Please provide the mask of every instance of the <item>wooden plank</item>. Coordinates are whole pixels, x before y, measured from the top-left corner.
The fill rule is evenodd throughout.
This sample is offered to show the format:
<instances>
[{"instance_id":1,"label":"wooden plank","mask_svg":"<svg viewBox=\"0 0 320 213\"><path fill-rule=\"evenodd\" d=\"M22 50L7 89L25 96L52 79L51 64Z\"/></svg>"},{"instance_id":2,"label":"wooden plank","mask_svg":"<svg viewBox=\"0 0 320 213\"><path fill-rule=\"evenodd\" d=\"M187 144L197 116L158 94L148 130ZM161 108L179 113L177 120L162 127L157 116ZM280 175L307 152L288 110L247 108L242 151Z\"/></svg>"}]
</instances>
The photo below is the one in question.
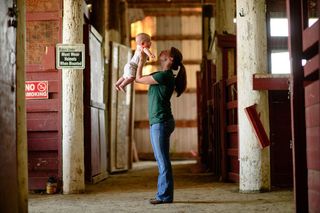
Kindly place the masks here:
<instances>
[{"instance_id":1,"label":"wooden plank","mask_svg":"<svg viewBox=\"0 0 320 213\"><path fill-rule=\"evenodd\" d=\"M319 80L310 84L305 87L305 106L307 107L313 105L317 103L320 103L320 82Z\"/></svg>"},{"instance_id":2,"label":"wooden plank","mask_svg":"<svg viewBox=\"0 0 320 213\"><path fill-rule=\"evenodd\" d=\"M171 151L170 155L170 159L173 160L183 160L188 159L186 160L194 159L198 159L198 153L189 152L185 152L173 153ZM155 160L153 152L145 153L147 152L139 152L138 155L139 159L142 160Z\"/></svg>"},{"instance_id":3,"label":"wooden plank","mask_svg":"<svg viewBox=\"0 0 320 213\"><path fill-rule=\"evenodd\" d=\"M219 112L218 112L220 116L219 119L219 128L220 132L219 133L220 138L219 138L221 146L221 173L222 181L227 181L228 179L228 173L227 154L227 149L226 132L226 128L228 133L228 129L226 121L226 102L225 104L226 96L226 89L225 91L226 86L226 82L225 80L221 80L217 89L219 89L219 94L220 96L218 100L219 104Z\"/></svg>"},{"instance_id":4,"label":"wooden plank","mask_svg":"<svg viewBox=\"0 0 320 213\"><path fill-rule=\"evenodd\" d=\"M218 43L219 47L224 48L236 48L236 36L232 34L224 35L217 34L219 35L217 35L218 41Z\"/></svg>"},{"instance_id":5,"label":"wooden plank","mask_svg":"<svg viewBox=\"0 0 320 213\"><path fill-rule=\"evenodd\" d=\"M320 137L319 139L320 126L316 126L318 127L307 128L306 132L307 132L307 148L306 154L307 152L307 165L308 169L311 169L320 170L320 157L319 159L320 153Z\"/></svg>"},{"instance_id":6,"label":"wooden plank","mask_svg":"<svg viewBox=\"0 0 320 213\"><path fill-rule=\"evenodd\" d=\"M281 50L283 51L284 49L288 49L288 38L286 37L281 37L271 36L273 37L268 37L269 41L268 39L269 44L268 42L269 47L267 47L273 50Z\"/></svg>"},{"instance_id":7,"label":"wooden plank","mask_svg":"<svg viewBox=\"0 0 320 213\"><path fill-rule=\"evenodd\" d=\"M317 74L316 70L317 71L319 72L320 64L320 54L315 55L314 57L307 61L307 62L304 67L304 77L306 78L314 74L316 75ZM319 75L317 77L319 80Z\"/></svg>"},{"instance_id":8,"label":"wooden plank","mask_svg":"<svg viewBox=\"0 0 320 213\"><path fill-rule=\"evenodd\" d=\"M57 138L30 138L29 136L28 141L28 150L31 151L54 151L58 149Z\"/></svg>"},{"instance_id":9,"label":"wooden plank","mask_svg":"<svg viewBox=\"0 0 320 213\"><path fill-rule=\"evenodd\" d=\"M34 177L30 176L30 173L28 179L29 190L33 190L42 189L44 190L46 188L46 184L48 179L48 177Z\"/></svg>"},{"instance_id":10,"label":"wooden plank","mask_svg":"<svg viewBox=\"0 0 320 213\"><path fill-rule=\"evenodd\" d=\"M105 114L105 110L103 110L99 109L99 115L100 141L100 169L101 175L100 173L100 178L105 178L108 176L107 167L108 158L107 153L108 152L107 147L106 129L105 122L106 124ZM93 177L93 183L99 182L98 181L96 177Z\"/></svg>"},{"instance_id":11,"label":"wooden plank","mask_svg":"<svg viewBox=\"0 0 320 213\"><path fill-rule=\"evenodd\" d=\"M312 26L307 28L304 30L303 31L303 40L302 44L303 52L306 52L310 50L313 46L317 46L318 49L319 44L319 40L320 26L320 22L318 19Z\"/></svg>"},{"instance_id":12,"label":"wooden plank","mask_svg":"<svg viewBox=\"0 0 320 213\"><path fill-rule=\"evenodd\" d=\"M318 103L311 106L306 107L305 111L306 121L306 127L308 128L320 126L320 103ZM319 134L320 136L320 133Z\"/></svg>"},{"instance_id":13,"label":"wooden plank","mask_svg":"<svg viewBox=\"0 0 320 213\"><path fill-rule=\"evenodd\" d=\"M37 81L46 80L50 82L51 81L59 81L57 74L58 71L52 72L54 71L48 71L42 72L43 71L39 72L37 69L37 72L28 72L26 76L26 81Z\"/></svg>"},{"instance_id":14,"label":"wooden plank","mask_svg":"<svg viewBox=\"0 0 320 213\"><path fill-rule=\"evenodd\" d=\"M27 13L26 16L26 21L45 21L56 20L60 20L62 16L61 11L57 11L53 12L39 12Z\"/></svg>"},{"instance_id":15,"label":"wooden plank","mask_svg":"<svg viewBox=\"0 0 320 213\"><path fill-rule=\"evenodd\" d=\"M159 10L158 8L147 8L143 10L145 16L153 16L157 17L166 16L177 16L179 17L184 16L188 17L193 16L201 16L202 14L202 12L200 8L195 8L187 10L181 10L177 8L173 8L169 10L162 10L164 9Z\"/></svg>"},{"instance_id":16,"label":"wooden plank","mask_svg":"<svg viewBox=\"0 0 320 213\"><path fill-rule=\"evenodd\" d=\"M197 65L201 64L201 60L199 60L193 59L195 60L190 59L188 60L183 60L183 64L186 65ZM151 62L147 62L146 65L150 65L155 66L159 64L159 62L157 61L149 61Z\"/></svg>"},{"instance_id":17,"label":"wooden plank","mask_svg":"<svg viewBox=\"0 0 320 213\"><path fill-rule=\"evenodd\" d=\"M270 142L268 137L262 124L258 114L256 110L256 106L255 104L253 105L245 108L245 110L246 114L249 120L259 141L260 146L262 149L270 145Z\"/></svg>"},{"instance_id":18,"label":"wooden plank","mask_svg":"<svg viewBox=\"0 0 320 213\"><path fill-rule=\"evenodd\" d=\"M99 124L99 110L93 107L89 107L91 108L91 120L90 124L91 124L90 140L91 138L90 142L91 150L90 148L91 154L91 176L95 176L99 174L100 172L100 155L101 157L100 148L100 136L99 129L100 131Z\"/></svg>"},{"instance_id":19,"label":"wooden plank","mask_svg":"<svg viewBox=\"0 0 320 213\"><path fill-rule=\"evenodd\" d=\"M42 158L32 158L28 160L28 164L29 170L36 171L43 170L41 171L57 170L58 168L58 162L57 158L52 158L44 157Z\"/></svg>"},{"instance_id":20,"label":"wooden plank","mask_svg":"<svg viewBox=\"0 0 320 213\"><path fill-rule=\"evenodd\" d=\"M19 43L16 48L16 42L20 40L17 36L21 36L21 41L24 41L25 33L19 30L20 22L18 25L18 33L16 34L16 28L10 27L8 22L11 18L8 13L10 7L12 8L16 2L12 0L2 0L0 3L0 23L2 23L0 29L1 34L0 45L1 52L0 57L0 112L1 110L0 119L0 148L1 152L0 157L0 179L1 201L0 212L17 212L28 211L27 206L27 192L24 187L25 183L20 181L25 181L25 161L21 167L18 164L24 160L25 154L25 150L23 150L25 141L24 134L24 125L18 125L25 121L18 117L20 115L24 112L23 104L22 100L18 101L16 99L23 99L20 95L22 85L17 85L24 77L18 72L23 72L23 67L16 69L16 66L23 65L24 56L20 58L20 62L16 62L16 57L21 54L24 54L24 48L19 49ZM24 8L17 8L22 17L25 12L19 10ZM15 14L11 19L16 19ZM19 21L23 17L18 18ZM19 41L20 45L23 43Z\"/></svg>"},{"instance_id":21,"label":"wooden plank","mask_svg":"<svg viewBox=\"0 0 320 213\"><path fill-rule=\"evenodd\" d=\"M235 173L239 174L239 159L238 155L236 156L228 156L228 161L229 171Z\"/></svg>"},{"instance_id":22,"label":"wooden plank","mask_svg":"<svg viewBox=\"0 0 320 213\"><path fill-rule=\"evenodd\" d=\"M320 208L320 192L318 191L312 190L308 190L309 200L308 199L309 203L308 201L309 208L309 212L317 212Z\"/></svg>"},{"instance_id":23,"label":"wooden plank","mask_svg":"<svg viewBox=\"0 0 320 213\"><path fill-rule=\"evenodd\" d=\"M196 8L200 7L204 4L214 4L215 2L215 0L183 0L167 1L149 0L129 0L128 3L128 7L131 8L154 8L156 4L157 6L157 8L161 8L163 10L166 8L192 8L196 7Z\"/></svg>"},{"instance_id":24,"label":"wooden plank","mask_svg":"<svg viewBox=\"0 0 320 213\"><path fill-rule=\"evenodd\" d=\"M28 100L26 103L26 108L28 113L31 112L56 112L60 111L60 106L61 108L60 101L62 100L58 99L45 99L43 100Z\"/></svg>"},{"instance_id":25,"label":"wooden plank","mask_svg":"<svg viewBox=\"0 0 320 213\"><path fill-rule=\"evenodd\" d=\"M229 87L229 86L237 83L237 76L235 75L231 77L226 80L226 86Z\"/></svg>"},{"instance_id":26,"label":"wooden plank","mask_svg":"<svg viewBox=\"0 0 320 213\"><path fill-rule=\"evenodd\" d=\"M197 121L198 120L176 120L175 123L175 127L178 128L185 128L196 127L198 126ZM137 129L144 128L148 128L150 127L149 122L148 120L145 120L141 121L135 121L134 124L134 128Z\"/></svg>"},{"instance_id":27,"label":"wooden plank","mask_svg":"<svg viewBox=\"0 0 320 213\"><path fill-rule=\"evenodd\" d=\"M228 172L228 178L230 181L238 183L239 181L239 174L237 173L232 172Z\"/></svg>"},{"instance_id":28,"label":"wooden plank","mask_svg":"<svg viewBox=\"0 0 320 213\"><path fill-rule=\"evenodd\" d=\"M227 134L228 133L231 133L238 132L238 125L237 124L235 125L228 125L226 129Z\"/></svg>"},{"instance_id":29,"label":"wooden plank","mask_svg":"<svg viewBox=\"0 0 320 213\"><path fill-rule=\"evenodd\" d=\"M228 147L231 148L238 148L238 140L239 140L238 136L238 132L231 132L233 133L228 133L228 139L229 139L228 143Z\"/></svg>"},{"instance_id":30,"label":"wooden plank","mask_svg":"<svg viewBox=\"0 0 320 213\"><path fill-rule=\"evenodd\" d=\"M308 186L309 190L313 190L314 191L320 192L320 171L318 170L308 170Z\"/></svg>"},{"instance_id":31,"label":"wooden plank","mask_svg":"<svg viewBox=\"0 0 320 213\"><path fill-rule=\"evenodd\" d=\"M187 88L184 92L184 94L191 93L196 93L197 92L197 88ZM147 94L148 92L148 90L135 90L135 94Z\"/></svg>"},{"instance_id":32,"label":"wooden plank","mask_svg":"<svg viewBox=\"0 0 320 213\"><path fill-rule=\"evenodd\" d=\"M58 129L58 120L54 119L56 120L39 119L35 120L28 120L27 118L27 131L57 131Z\"/></svg>"},{"instance_id":33,"label":"wooden plank","mask_svg":"<svg viewBox=\"0 0 320 213\"><path fill-rule=\"evenodd\" d=\"M227 102L227 106L226 104L228 110L233 109L237 109L238 107L238 101L236 100L234 101Z\"/></svg>"},{"instance_id":34,"label":"wooden plank","mask_svg":"<svg viewBox=\"0 0 320 213\"><path fill-rule=\"evenodd\" d=\"M265 74L254 74L253 77L253 90L288 90L289 88L289 75L285 75Z\"/></svg>"},{"instance_id":35,"label":"wooden plank","mask_svg":"<svg viewBox=\"0 0 320 213\"><path fill-rule=\"evenodd\" d=\"M126 87L127 93L119 93L113 89L110 96L111 101L110 120L110 152L109 150L110 156L109 166L110 172L115 172L124 171L129 168L128 162L129 156L129 145L131 136L129 136L130 121L127 120L130 118L130 113L131 97L133 89L131 84ZM115 83L122 74L125 63L129 61L131 50L129 47L113 42L111 42L111 55L112 61L110 65L110 77L111 81L110 85L114 85Z\"/></svg>"},{"instance_id":36,"label":"wooden plank","mask_svg":"<svg viewBox=\"0 0 320 213\"><path fill-rule=\"evenodd\" d=\"M236 156L237 158L238 154L238 149L236 148L230 148L232 149L228 148L227 151L228 156Z\"/></svg>"}]
</instances>

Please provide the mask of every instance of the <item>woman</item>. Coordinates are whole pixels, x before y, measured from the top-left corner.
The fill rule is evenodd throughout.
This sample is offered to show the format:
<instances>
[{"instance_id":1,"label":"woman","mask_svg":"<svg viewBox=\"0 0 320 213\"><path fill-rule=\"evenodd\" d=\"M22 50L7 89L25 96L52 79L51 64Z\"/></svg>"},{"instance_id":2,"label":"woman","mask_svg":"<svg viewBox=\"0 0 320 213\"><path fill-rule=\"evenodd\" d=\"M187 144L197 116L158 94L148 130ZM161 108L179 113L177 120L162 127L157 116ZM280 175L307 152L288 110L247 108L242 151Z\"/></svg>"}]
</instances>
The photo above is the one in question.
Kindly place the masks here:
<instances>
[{"instance_id":1,"label":"woman","mask_svg":"<svg viewBox=\"0 0 320 213\"><path fill-rule=\"evenodd\" d=\"M147 76L142 76L142 71L143 65L146 59L146 54L142 52L138 66L135 81L138 83L146 84L150 85L148 92L148 105L151 143L153 148L155 158L157 162L159 171L158 180L158 191L154 199L149 200L151 204L173 203L173 179L172 170L169 153L170 143L170 136L175 127L175 122L172 113L170 99L175 90L178 98L183 93L186 87L186 73L184 65L182 63L182 53L177 49L172 46L169 50L165 50L160 53L159 58L161 71L152 74Z\"/></svg>"}]
</instances>

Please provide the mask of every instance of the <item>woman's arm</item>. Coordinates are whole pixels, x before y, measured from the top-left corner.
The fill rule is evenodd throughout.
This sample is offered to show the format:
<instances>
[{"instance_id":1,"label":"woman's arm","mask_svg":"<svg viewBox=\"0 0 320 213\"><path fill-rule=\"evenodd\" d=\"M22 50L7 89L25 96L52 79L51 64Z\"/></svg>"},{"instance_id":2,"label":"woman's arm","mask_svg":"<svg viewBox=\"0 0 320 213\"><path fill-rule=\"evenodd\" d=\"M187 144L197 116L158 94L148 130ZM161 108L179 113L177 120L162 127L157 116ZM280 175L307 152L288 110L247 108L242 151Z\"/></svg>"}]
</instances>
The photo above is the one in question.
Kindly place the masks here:
<instances>
[{"instance_id":1,"label":"woman's arm","mask_svg":"<svg viewBox=\"0 0 320 213\"><path fill-rule=\"evenodd\" d=\"M136 76L135 81L138 83L151 85L152 84L158 84L158 82L153 79L152 75L147 75L143 76L142 74L142 70L147 56L142 50L140 54L140 59L138 64Z\"/></svg>"}]
</instances>

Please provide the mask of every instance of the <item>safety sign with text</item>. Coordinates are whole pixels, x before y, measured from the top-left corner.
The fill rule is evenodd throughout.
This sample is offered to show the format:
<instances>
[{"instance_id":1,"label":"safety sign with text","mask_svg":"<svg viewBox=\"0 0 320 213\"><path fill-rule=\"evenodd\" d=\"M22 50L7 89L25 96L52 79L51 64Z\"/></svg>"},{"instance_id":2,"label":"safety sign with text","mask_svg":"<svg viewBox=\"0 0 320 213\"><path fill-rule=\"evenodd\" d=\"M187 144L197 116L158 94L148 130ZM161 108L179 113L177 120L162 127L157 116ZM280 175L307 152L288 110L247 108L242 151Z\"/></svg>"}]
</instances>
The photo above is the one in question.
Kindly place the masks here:
<instances>
[{"instance_id":1,"label":"safety sign with text","mask_svg":"<svg viewBox=\"0 0 320 213\"><path fill-rule=\"evenodd\" d=\"M85 49L84 44L57 44L56 47L56 68L59 69L84 69L85 67Z\"/></svg>"},{"instance_id":2,"label":"safety sign with text","mask_svg":"<svg viewBox=\"0 0 320 213\"><path fill-rule=\"evenodd\" d=\"M48 99L48 81L26 81L25 84L25 95L26 99Z\"/></svg>"}]
</instances>

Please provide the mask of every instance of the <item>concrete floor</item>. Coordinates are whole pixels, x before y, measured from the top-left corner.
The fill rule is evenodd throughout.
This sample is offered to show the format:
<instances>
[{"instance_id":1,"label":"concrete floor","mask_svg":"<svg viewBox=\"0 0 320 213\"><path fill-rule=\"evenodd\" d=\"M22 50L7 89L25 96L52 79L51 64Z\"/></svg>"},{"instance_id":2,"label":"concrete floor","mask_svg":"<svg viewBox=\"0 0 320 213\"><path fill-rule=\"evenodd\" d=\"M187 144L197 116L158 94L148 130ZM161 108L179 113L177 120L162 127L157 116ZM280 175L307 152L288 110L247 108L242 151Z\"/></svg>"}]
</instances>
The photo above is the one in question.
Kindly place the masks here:
<instances>
[{"instance_id":1,"label":"concrete floor","mask_svg":"<svg viewBox=\"0 0 320 213\"><path fill-rule=\"evenodd\" d=\"M135 163L132 170L126 173L111 175L105 180L97 184L86 186L86 193L82 194L71 195L53 194L55 195L37 194L30 194L29 199L29 212L33 213L48 212L58 213L62 212L71 213L89 213L122 212L190 212L194 213L203 212L224 212L228 213L235 212L273 212L277 213L288 212L293 212L293 194L292 190L273 190L272 192L251 194L238 193L238 184L230 183L222 183L215 181L212 175L207 173L197 173L193 171L197 168L194 161L177 161L173 163L173 167L175 182L175 196L174 203L170 204L153 205L149 204L148 199L153 198L156 191L157 169L155 162L143 162Z\"/></svg>"}]
</instances>

